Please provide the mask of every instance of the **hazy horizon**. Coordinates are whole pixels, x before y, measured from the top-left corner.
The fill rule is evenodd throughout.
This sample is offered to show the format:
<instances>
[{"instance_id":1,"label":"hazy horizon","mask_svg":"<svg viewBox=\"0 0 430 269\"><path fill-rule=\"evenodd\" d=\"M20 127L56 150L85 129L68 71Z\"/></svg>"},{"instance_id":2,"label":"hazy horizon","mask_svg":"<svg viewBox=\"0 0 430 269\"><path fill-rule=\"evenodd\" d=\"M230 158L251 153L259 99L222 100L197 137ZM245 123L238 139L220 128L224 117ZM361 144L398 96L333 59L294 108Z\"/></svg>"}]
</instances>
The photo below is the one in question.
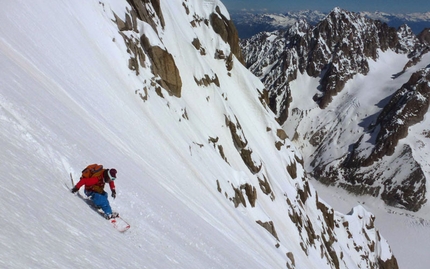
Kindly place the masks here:
<instances>
[{"instance_id":1,"label":"hazy horizon","mask_svg":"<svg viewBox=\"0 0 430 269\"><path fill-rule=\"evenodd\" d=\"M238 10L257 12L277 12L282 13L290 11L311 10L316 10L325 12L331 11L334 7L339 7L346 10L355 12L366 11L373 12L377 11L391 13L423 13L430 12L430 1L425 1L421 0L410 2L395 0L397 1L375 1L367 0L358 2L356 1L347 1L331 0L323 2L310 0L299 1L277 0L258 1L256 0L220 0L226 6L229 11L240 11Z\"/></svg>"}]
</instances>

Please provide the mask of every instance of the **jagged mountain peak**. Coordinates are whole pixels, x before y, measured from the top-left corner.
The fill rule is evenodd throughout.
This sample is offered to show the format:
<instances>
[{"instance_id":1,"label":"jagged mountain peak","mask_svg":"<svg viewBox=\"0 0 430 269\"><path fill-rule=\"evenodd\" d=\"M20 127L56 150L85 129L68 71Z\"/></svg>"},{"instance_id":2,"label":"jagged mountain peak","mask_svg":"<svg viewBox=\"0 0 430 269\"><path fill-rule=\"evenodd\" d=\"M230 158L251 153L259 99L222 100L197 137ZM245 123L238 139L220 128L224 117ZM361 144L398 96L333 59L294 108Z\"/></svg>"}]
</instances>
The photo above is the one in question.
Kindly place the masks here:
<instances>
[{"instance_id":1,"label":"jagged mountain peak","mask_svg":"<svg viewBox=\"0 0 430 269\"><path fill-rule=\"evenodd\" d=\"M365 28L373 27L373 21L363 16L358 13L353 12L337 7L336 7L323 19L317 24L316 28L319 29L326 28L325 31L330 31L329 27L333 32L331 37L333 38L335 33L345 35L351 34L346 30L350 29L356 34L365 31L370 31Z\"/></svg>"},{"instance_id":2,"label":"jagged mountain peak","mask_svg":"<svg viewBox=\"0 0 430 269\"><path fill-rule=\"evenodd\" d=\"M356 13L352 12L342 8L338 7L334 7L328 14L327 17L341 19L346 17L344 16L353 17L354 17Z\"/></svg>"}]
</instances>

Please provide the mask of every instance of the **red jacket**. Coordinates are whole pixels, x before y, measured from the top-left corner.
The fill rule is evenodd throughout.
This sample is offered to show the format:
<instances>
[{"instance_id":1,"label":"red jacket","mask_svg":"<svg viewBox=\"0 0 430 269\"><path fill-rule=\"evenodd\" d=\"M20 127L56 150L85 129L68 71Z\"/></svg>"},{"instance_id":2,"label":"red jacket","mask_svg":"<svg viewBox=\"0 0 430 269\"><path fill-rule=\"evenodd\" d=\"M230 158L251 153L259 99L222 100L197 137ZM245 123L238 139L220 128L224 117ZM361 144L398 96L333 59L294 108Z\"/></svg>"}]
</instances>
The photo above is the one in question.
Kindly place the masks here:
<instances>
[{"instance_id":1,"label":"red jacket","mask_svg":"<svg viewBox=\"0 0 430 269\"><path fill-rule=\"evenodd\" d=\"M76 188L79 189L84 185L85 185L85 190L89 191L93 191L99 193L103 193L104 191L105 182L102 175L99 177L85 178L81 178L79 182L76 184ZM114 181L110 181L109 184L111 190L115 190L115 186Z\"/></svg>"}]
</instances>

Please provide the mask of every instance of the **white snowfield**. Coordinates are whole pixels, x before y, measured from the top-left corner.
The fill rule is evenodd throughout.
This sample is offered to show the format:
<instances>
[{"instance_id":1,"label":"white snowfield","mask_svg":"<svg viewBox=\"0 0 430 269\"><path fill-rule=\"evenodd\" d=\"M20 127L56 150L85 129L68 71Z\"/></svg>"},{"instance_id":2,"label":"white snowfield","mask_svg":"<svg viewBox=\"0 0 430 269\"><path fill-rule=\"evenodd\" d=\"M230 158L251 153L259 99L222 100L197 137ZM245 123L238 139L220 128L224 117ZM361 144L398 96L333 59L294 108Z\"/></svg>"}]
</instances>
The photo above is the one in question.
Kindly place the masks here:
<instances>
[{"instance_id":1,"label":"white snowfield","mask_svg":"<svg viewBox=\"0 0 430 269\"><path fill-rule=\"evenodd\" d=\"M230 48L221 38L205 31L206 27L192 28L180 0L160 1L166 23L159 40L150 40L168 48L180 69L183 86L181 98L170 97L164 90L162 99L149 87L147 102L138 95L153 76L147 67L138 76L128 68L127 48L114 23L113 11L124 19L127 3L119 0L73 2L62 0L49 2L17 0L4 3L0 12L0 213L0 268L286 268L287 252L294 253L296 268L332 268L319 255L320 250L310 249L309 257L297 246L301 236L289 218L285 196L293 201L302 182L287 177L285 166L300 154L288 140L280 152L274 147L275 137L266 128L278 129L272 113L265 111L258 98L256 89L262 91L263 85L235 60L235 67L228 75L224 62L213 58L213 54L201 56L190 43L198 35L208 52L223 49L228 54ZM389 241L401 268L425 268L430 259L426 252L430 245L428 214L419 219L393 209L389 213L382 204L368 200L357 206L358 199L337 191L318 187L321 191L320 199L335 203L336 217L349 219L351 232L357 242L365 237L360 232L364 223L356 220L370 218L370 212L376 215L376 227L384 238L377 248L382 259L390 256L384 237ZM70 193L69 172L78 180L82 168L91 163L101 163L107 168L117 168L117 199L110 198L112 208L132 225L128 232L121 234L76 196ZM225 125L225 115L236 115L256 157L270 176L275 201L259 192L256 208L237 206L227 198L235 196L232 187L249 182L258 187L258 180L246 167L231 141L230 131ZM217 5L227 14L220 1L187 0L187 4L204 16L212 13ZM221 86L198 87L193 79L212 73L217 73ZM281 244L276 248L277 240L255 221L274 221ZM218 137L229 163L220 158L218 150L207 140ZM357 253L345 260L342 268L356 268L361 256ZM337 249L346 248L348 237L339 233ZM307 204L310 217L320 218L322 214ZM301 178L305 171L298 165L296 177ZM350 210L355 206L353 215L342 215ZM217 191L217 180L223 192Z\"/></svg>"}]
</instances>

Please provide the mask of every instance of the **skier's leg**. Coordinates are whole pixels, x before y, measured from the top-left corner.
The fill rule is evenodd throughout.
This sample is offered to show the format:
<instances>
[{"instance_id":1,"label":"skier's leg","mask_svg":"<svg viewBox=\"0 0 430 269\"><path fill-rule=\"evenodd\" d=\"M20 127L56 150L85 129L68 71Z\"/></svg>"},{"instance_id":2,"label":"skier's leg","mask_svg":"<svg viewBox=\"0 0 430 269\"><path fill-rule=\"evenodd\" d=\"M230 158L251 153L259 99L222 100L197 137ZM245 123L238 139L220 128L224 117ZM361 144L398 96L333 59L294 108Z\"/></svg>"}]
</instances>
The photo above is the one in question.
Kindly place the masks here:
<instances>
[{"instance_id":1,"label":"skier's leg","mask_svg":"<svg viewBox=\"0 0 430 269\"><path fill-rule=\"evenodd\" d=\"M103 194L95 193L91 196L91 198L94 204L99 207L103 210L105 214L110 215L108 214L112 214L112 210L109 203L108 199L108 195L105 191Z\"/></svg>"},{"instance_id":2,"label":"skier's leg","mask_svg":"<svg viewBox=\"0 0 430 269\"><path fill-rule=\"evenodd\" d=\"M93 196L95 192L87 190L84 191L84 192L88 198L89 198L91 202L86 201L87 203L88 204L93 207L99 209L102 207L96 205L93 200Z\"/></svg>"}]
</instances>

